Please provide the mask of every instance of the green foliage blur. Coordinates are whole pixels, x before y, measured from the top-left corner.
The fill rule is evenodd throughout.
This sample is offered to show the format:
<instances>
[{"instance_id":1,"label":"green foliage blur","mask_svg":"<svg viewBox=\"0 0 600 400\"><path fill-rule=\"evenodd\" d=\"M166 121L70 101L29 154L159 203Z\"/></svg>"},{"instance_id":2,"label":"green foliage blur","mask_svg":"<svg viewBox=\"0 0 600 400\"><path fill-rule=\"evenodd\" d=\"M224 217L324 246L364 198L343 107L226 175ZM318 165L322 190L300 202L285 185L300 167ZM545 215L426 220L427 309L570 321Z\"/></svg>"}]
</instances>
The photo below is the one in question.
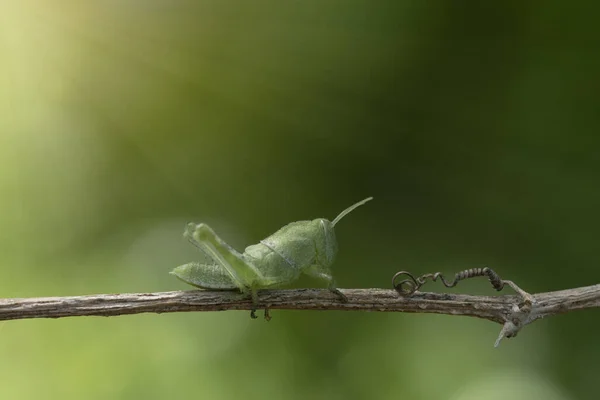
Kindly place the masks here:
<instances>
[{"instance_id":1,"label":"green foliage blur","mask_svg":"<svg viewBox=\"0 0 600 400\"><path fill-rule=\"evenodd\" d=\"M198 253L181 238L186 222L206 222L238 250L257 242L290 221L334 216L344 208L370 195L376 199L349 215L337 228L340 251L334 270L340 288L390 287L391 276L398 270L453 273L462 269L487 265L532 293L596 284L600 281L600 142L598 20L600 2L576 7L561 2L367 1L343 0L300 1L182 0L49 2L25 0L0 3L0 297L30 297L192 289L168 274L173 267L194 260ZM599 313L592 309L536 322L496 349L492 346L501 326L482 320L450 316L371 313L273 311L273 321L250 320L247 312L193 313L0 322L0 399L379 399L597 399L600 373ZM485 280L474 279L451 290L479 294L495 294ZM443 290L433 283L427 290Z\"/></svg>"}]
</instances>

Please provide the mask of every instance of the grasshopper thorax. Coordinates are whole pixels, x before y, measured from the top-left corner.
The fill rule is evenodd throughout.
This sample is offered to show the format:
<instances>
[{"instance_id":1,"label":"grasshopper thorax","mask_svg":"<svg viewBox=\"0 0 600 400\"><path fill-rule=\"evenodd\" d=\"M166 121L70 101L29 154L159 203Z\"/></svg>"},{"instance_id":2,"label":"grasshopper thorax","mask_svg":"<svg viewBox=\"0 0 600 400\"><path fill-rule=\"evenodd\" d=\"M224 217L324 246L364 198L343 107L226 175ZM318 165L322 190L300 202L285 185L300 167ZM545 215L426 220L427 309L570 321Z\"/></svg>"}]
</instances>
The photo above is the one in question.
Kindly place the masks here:
<instances>
[{"instance_id":1,"label":"grasshopper thorax","mask_svg":"<svg viewBox=\"0 0 600 400\"><path fill-rule=\"evenodd\" d=\"M351 211L372 198L368 198L346 209L332 221L322 218L289 223L259 243L246 248L244 254L247 259L255 265L259 265L261 270L266 271L275 270L284 265L300 270L316 265L327 268L333 264L338 250L338 246L334 228L337 222Z\"/></svg>"}]
</instances>

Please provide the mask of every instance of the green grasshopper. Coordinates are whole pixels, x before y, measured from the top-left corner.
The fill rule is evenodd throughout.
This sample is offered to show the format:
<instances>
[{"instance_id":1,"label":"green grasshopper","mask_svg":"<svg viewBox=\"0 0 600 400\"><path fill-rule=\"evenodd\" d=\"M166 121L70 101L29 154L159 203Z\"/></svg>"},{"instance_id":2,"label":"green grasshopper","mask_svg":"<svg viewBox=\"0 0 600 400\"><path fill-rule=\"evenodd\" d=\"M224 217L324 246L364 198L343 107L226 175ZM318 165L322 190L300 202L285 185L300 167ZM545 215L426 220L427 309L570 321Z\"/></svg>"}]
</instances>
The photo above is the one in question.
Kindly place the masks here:
<instances>
[{"instance_id":1,"label":"green grasshopper","mask_svg":"<svg viewBox=\"0 0 600 400\"><path fill-rule=\"evenodd\" d=\"M183 235L211 261L207 263L193 262L176 267L171 273L181 280L191 285L205 289L226 290L237 290L251 297L253 304L251 317L256 318L255 312L258 307L258 290L283 286L298 279L303 274L322 280L328 284L328 289L340 297L342 301L347 301L346 296L337 289L331 270L338 248L334 227L344 216L373 198L369 197L351 206L343 211L331 222L324 218L289 223L270 236L256 244L247 247L242 255L225 242L206 224L189 223ZM265 318L270 319L266 310Z\"/></svg>"}]
</instances>

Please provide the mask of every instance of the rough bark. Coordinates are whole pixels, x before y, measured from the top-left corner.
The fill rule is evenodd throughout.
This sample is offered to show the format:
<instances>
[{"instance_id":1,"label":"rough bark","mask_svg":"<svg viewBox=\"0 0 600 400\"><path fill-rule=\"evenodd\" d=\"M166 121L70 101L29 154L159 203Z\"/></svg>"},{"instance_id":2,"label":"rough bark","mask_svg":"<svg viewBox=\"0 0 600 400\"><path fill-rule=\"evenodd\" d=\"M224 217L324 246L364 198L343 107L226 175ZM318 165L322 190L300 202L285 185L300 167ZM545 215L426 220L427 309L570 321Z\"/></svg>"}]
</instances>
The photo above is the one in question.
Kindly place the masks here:
<instances>
[{"instance_id":1,"label":"rough bark","mask_svg":"<svg viewBox=\"0 0 600 400\"><path fill-rule=\"evenodd\" d=\"M349 298L347 303L341 302L337 296L327 290L309 289L290 290L265 290L260 292L260 307L273 309L362 311L432 313L477 317L504 324L517 311L515 307L523 300L517 295L488 296L476 296L460 294L417 292L408 297L402 297L395 290L377 289L346 289L340 290ZM224 291L193 290L168 292L117 294L103 294L79 296L0 299L0 320L9 320L33 318L54 318L84 316L114 316L130 314L203 311L252 310L252 302L239 293ZM528 321L575 310L600 306L600 284L591 286L532 295L533 305L528 314Z\"/></svg>"}]
</instances>

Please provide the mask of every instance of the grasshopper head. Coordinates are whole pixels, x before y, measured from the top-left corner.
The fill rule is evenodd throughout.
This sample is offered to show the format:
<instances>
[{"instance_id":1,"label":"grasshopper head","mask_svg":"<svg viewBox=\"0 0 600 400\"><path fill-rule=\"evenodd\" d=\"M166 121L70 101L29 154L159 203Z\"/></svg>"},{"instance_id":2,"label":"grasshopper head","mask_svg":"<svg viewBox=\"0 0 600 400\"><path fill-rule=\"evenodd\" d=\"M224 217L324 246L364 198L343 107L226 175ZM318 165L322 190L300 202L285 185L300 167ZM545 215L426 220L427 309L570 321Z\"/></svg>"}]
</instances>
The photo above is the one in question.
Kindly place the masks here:
<instances>
[{"instance_id":1,"label":"grasshopper head","mask_svg":"<svg viewBox=\"0 0 600 400\"><path fill-rule=\"evenodd\" d=\"M317 219L312 221L312 224L315 224L319 226L320 233L319 238L316 242L317 246L317 255L319 264L327 267L333 264L338 250L338 246L334 228L337 223L345 216L358 207L364 204L372 199L372 196L349 207L340 213L332 222L325 219Z\"/></svg>"},{"instance_id":2,"label":"grasshopper head","mask_svg":"<svg viewBox=\"0 0 600 400\"><path fill-rule=\"evenodd\" d=\"M317 219L312 222L315 226L318 226L318 239L316 240L317 254L317 260L318 264L327 267L332 266L338 251L338 246L333 223L325 219Z\"/></svg>"}]
</instances>

